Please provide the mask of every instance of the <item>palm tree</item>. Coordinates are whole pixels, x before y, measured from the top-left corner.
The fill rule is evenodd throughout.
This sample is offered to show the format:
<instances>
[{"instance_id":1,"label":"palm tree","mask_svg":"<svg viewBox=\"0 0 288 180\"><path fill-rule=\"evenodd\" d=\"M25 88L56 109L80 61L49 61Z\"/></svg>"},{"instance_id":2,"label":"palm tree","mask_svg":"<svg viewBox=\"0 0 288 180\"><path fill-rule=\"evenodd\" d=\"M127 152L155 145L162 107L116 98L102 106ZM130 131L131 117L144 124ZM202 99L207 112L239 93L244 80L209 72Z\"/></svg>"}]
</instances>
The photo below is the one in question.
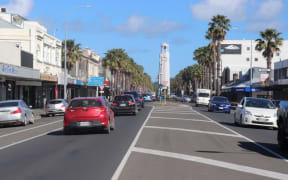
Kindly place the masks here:
<instances>
[{"instance_id":1,"label":"palm tree","mask_svg":"<svg viewBox=\"0 0 288 180\"><path fill-rule=\"evenodd\" d=\"M268 85L270 84L271 80L271 67L272 59L274 55L274 53L280 51L279 46L283 45L282 44L283 38L278 37L283 33L278 32L276 29L267 29L263 32L262 30L260 33L260 35L262 39L256 39L257 44L256 45L255 49L258 51L263 51L262 55L266 58L267 62L268 76L267 82L268 80Z\"/></svg>"},{"instance_id":2,"label":"palm tree","mask_svg":"<svg viewBox=\"0 0 288 180\"><path fill-rule=\"evenodd\" d=\"M213 53L214 57L213 58L215 63L215 49L217 53L216 57L217 69L216 90L216 94L219 95L220 95L221 85L220 73L221 69L220 70L221 60L221 42L224 40L227 33L228 30L229 32L229 27L231 27L230 22L230 18L229 20L226 16L220 15L215 15L217 16L213 16L211 20L212 20L209 24L210 27L206 33L206 38L211 39L212 39L213 45L212 43L213 49ZM215 64L214 65L215 68Z\"/></svg>"},{"instance_id":3,"label":"palm tree","mask_svg":"<svg viewBox=\"0 0 288 180\"><path fill-rule=\"evenodd\" d=\"M75 44L75 40L67 40L67 44L66 42L67 48L67 56L66 54L67 61L66 65L68 72L69 75L70 73L70 72L76 63L76 62L80 62L81 58L81 44ZM63 41L62 44L62 57L63 63L64 65L65 55L65 41Z\"/></svg>"}]
</instances>

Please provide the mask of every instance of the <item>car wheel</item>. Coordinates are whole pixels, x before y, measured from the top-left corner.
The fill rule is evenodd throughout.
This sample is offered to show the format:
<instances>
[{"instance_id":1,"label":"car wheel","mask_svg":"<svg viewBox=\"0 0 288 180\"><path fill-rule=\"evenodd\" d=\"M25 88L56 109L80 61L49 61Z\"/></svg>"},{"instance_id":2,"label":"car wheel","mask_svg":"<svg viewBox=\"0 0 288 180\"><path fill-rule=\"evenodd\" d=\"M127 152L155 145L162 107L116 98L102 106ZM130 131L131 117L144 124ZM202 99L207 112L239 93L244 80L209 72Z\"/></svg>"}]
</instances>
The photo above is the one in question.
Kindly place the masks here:
<instances>
[{"instance_id":1,"label":"car wheel","mask_svg":"<svg viewBox=\"0 0 288 180\"><path fill-rule=\"evenodd\" d=\"M26 126L28 123L27 122L27 118L25 114L24 119L22 123L22 126Z\"/></svg>"},{"instance_id":2,"label":"car wheel","mask_svg":"<svg viewBox=\"0 0 288 180\"><path fill-rule=\"evenodd\" d=\"M104 130L106 134L110 134L111 128L110 123L110 119L109 119L107 124L107 128L106 126Z\"/></svg>"},{"instance_id":3,"label":"car wheel","mask_svg":"<svg viewBox=\"0 0 288 180\"><path fill-rule=\"evenodd\" d=\"M287 150L288 148L288 144L285 137L286 135L285 130L283 125L279 124L277 136L278 146L279 146L281 150Z\"/></svg>"},{"instance_id":4,"label":"car wheel","mask_svg":"<svg viewBox=\"0 0 288 180\"><path fill-rule=\"evenodd\" d=\"M71 135L71 129L67 127L64 127L63 130L64 135Z\"/></svg>"}]
</instances>

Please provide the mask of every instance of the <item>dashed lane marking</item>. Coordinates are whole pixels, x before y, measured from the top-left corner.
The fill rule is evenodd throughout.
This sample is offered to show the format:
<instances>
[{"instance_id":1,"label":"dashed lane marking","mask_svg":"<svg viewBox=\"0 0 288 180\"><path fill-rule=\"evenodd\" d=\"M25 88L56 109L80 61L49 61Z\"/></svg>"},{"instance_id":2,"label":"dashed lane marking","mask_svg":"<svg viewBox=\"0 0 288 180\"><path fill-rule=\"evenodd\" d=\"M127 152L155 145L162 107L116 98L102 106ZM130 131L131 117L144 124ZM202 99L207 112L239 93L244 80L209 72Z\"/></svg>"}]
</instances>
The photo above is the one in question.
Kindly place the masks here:
<instances>
[{"instance_id":1,"label":"dashed lane marking","mask_svg":"<svg viewBox=\"0 0 288 180\"><path fill-rule=\"evenodd\" d=\"M170 152L155 150L143 148L135 147L131 150L134 152L142 153L152 155L183 160L188 161L200 163L209 165L223 168L227 169L231 169L231 170L243 172L260 176L272 178L282 180L287 180L288 178L288 174L285 174L277 172L261 169L245 166L232 163L225 162L216 160L194 156Z\"/></svg>"},{"instance_id":2,"label":"dashed lane marking","mask_svg":"<svg viewBox=\"0 0 288 180\"><path fill-rule=\"evenodd\" d=\"M197 133L206 134L215 135L224 136L233 137L242 138L242 136L240 136L237 134L238 135L232 134L221 133L208 131L193 130L189 129L177 128L164 127L156 126L144 126L145 128L154 129L159 129L166 130L177 131L188 132Z\"/></svg>"}]
</instances>

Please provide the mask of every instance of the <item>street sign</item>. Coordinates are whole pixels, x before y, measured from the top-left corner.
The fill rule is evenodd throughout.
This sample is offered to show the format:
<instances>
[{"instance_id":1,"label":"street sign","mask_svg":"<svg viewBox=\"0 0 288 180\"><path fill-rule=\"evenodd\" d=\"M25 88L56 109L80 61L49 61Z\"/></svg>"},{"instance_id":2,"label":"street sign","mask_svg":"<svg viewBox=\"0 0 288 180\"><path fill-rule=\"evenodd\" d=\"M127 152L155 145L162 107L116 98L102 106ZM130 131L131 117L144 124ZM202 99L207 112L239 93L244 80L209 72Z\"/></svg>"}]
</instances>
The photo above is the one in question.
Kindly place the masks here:
<instances>
[{"instance_id":1,"label":"street sign","mask_svg":"<svg viewBox=\"0 0 288 180\"><path fill-rule=\"evenodd\" d=\"M160 85L159 88L162 89L164 87Z\"/></svg>"},{"instance_id":2,"label":"street sign","mask_svg":"<svg viewBox=\"0 0 288 180\"><path fill-rule=\"evenodd\" d=\"M88 86L103 86L104 82L104 77L89 77L88 80Z\"/></svg>"},{"instance_id":3,"label":"street sign","mask_svg":"<svg viewBox=\"0 0 288 180\"><path fill-rule=\"evenodd\" d=\"M259 72L270 72L270 69L262 68L263 69L258 69Z\"/></svg>"}]
</instances>

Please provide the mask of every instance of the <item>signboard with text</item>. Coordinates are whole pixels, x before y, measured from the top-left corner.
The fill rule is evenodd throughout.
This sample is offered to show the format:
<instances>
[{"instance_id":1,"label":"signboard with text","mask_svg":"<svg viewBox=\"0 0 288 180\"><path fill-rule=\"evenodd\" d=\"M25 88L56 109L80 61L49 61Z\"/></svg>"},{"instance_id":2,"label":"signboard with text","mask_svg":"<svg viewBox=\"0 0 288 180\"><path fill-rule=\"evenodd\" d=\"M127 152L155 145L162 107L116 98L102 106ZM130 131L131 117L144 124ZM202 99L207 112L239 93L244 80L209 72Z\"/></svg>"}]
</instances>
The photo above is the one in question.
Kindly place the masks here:
<instances>
[{"instance_id":1,"label":"signboard with text","mask_svg":"<svg viewBox=\"0 0 288 180\"><path fill-rule=\"evenodd\" d=\"M104 77L89 77L88 80L88 86L103 86L104 84Z\"/></svg>"}]
</instances>

